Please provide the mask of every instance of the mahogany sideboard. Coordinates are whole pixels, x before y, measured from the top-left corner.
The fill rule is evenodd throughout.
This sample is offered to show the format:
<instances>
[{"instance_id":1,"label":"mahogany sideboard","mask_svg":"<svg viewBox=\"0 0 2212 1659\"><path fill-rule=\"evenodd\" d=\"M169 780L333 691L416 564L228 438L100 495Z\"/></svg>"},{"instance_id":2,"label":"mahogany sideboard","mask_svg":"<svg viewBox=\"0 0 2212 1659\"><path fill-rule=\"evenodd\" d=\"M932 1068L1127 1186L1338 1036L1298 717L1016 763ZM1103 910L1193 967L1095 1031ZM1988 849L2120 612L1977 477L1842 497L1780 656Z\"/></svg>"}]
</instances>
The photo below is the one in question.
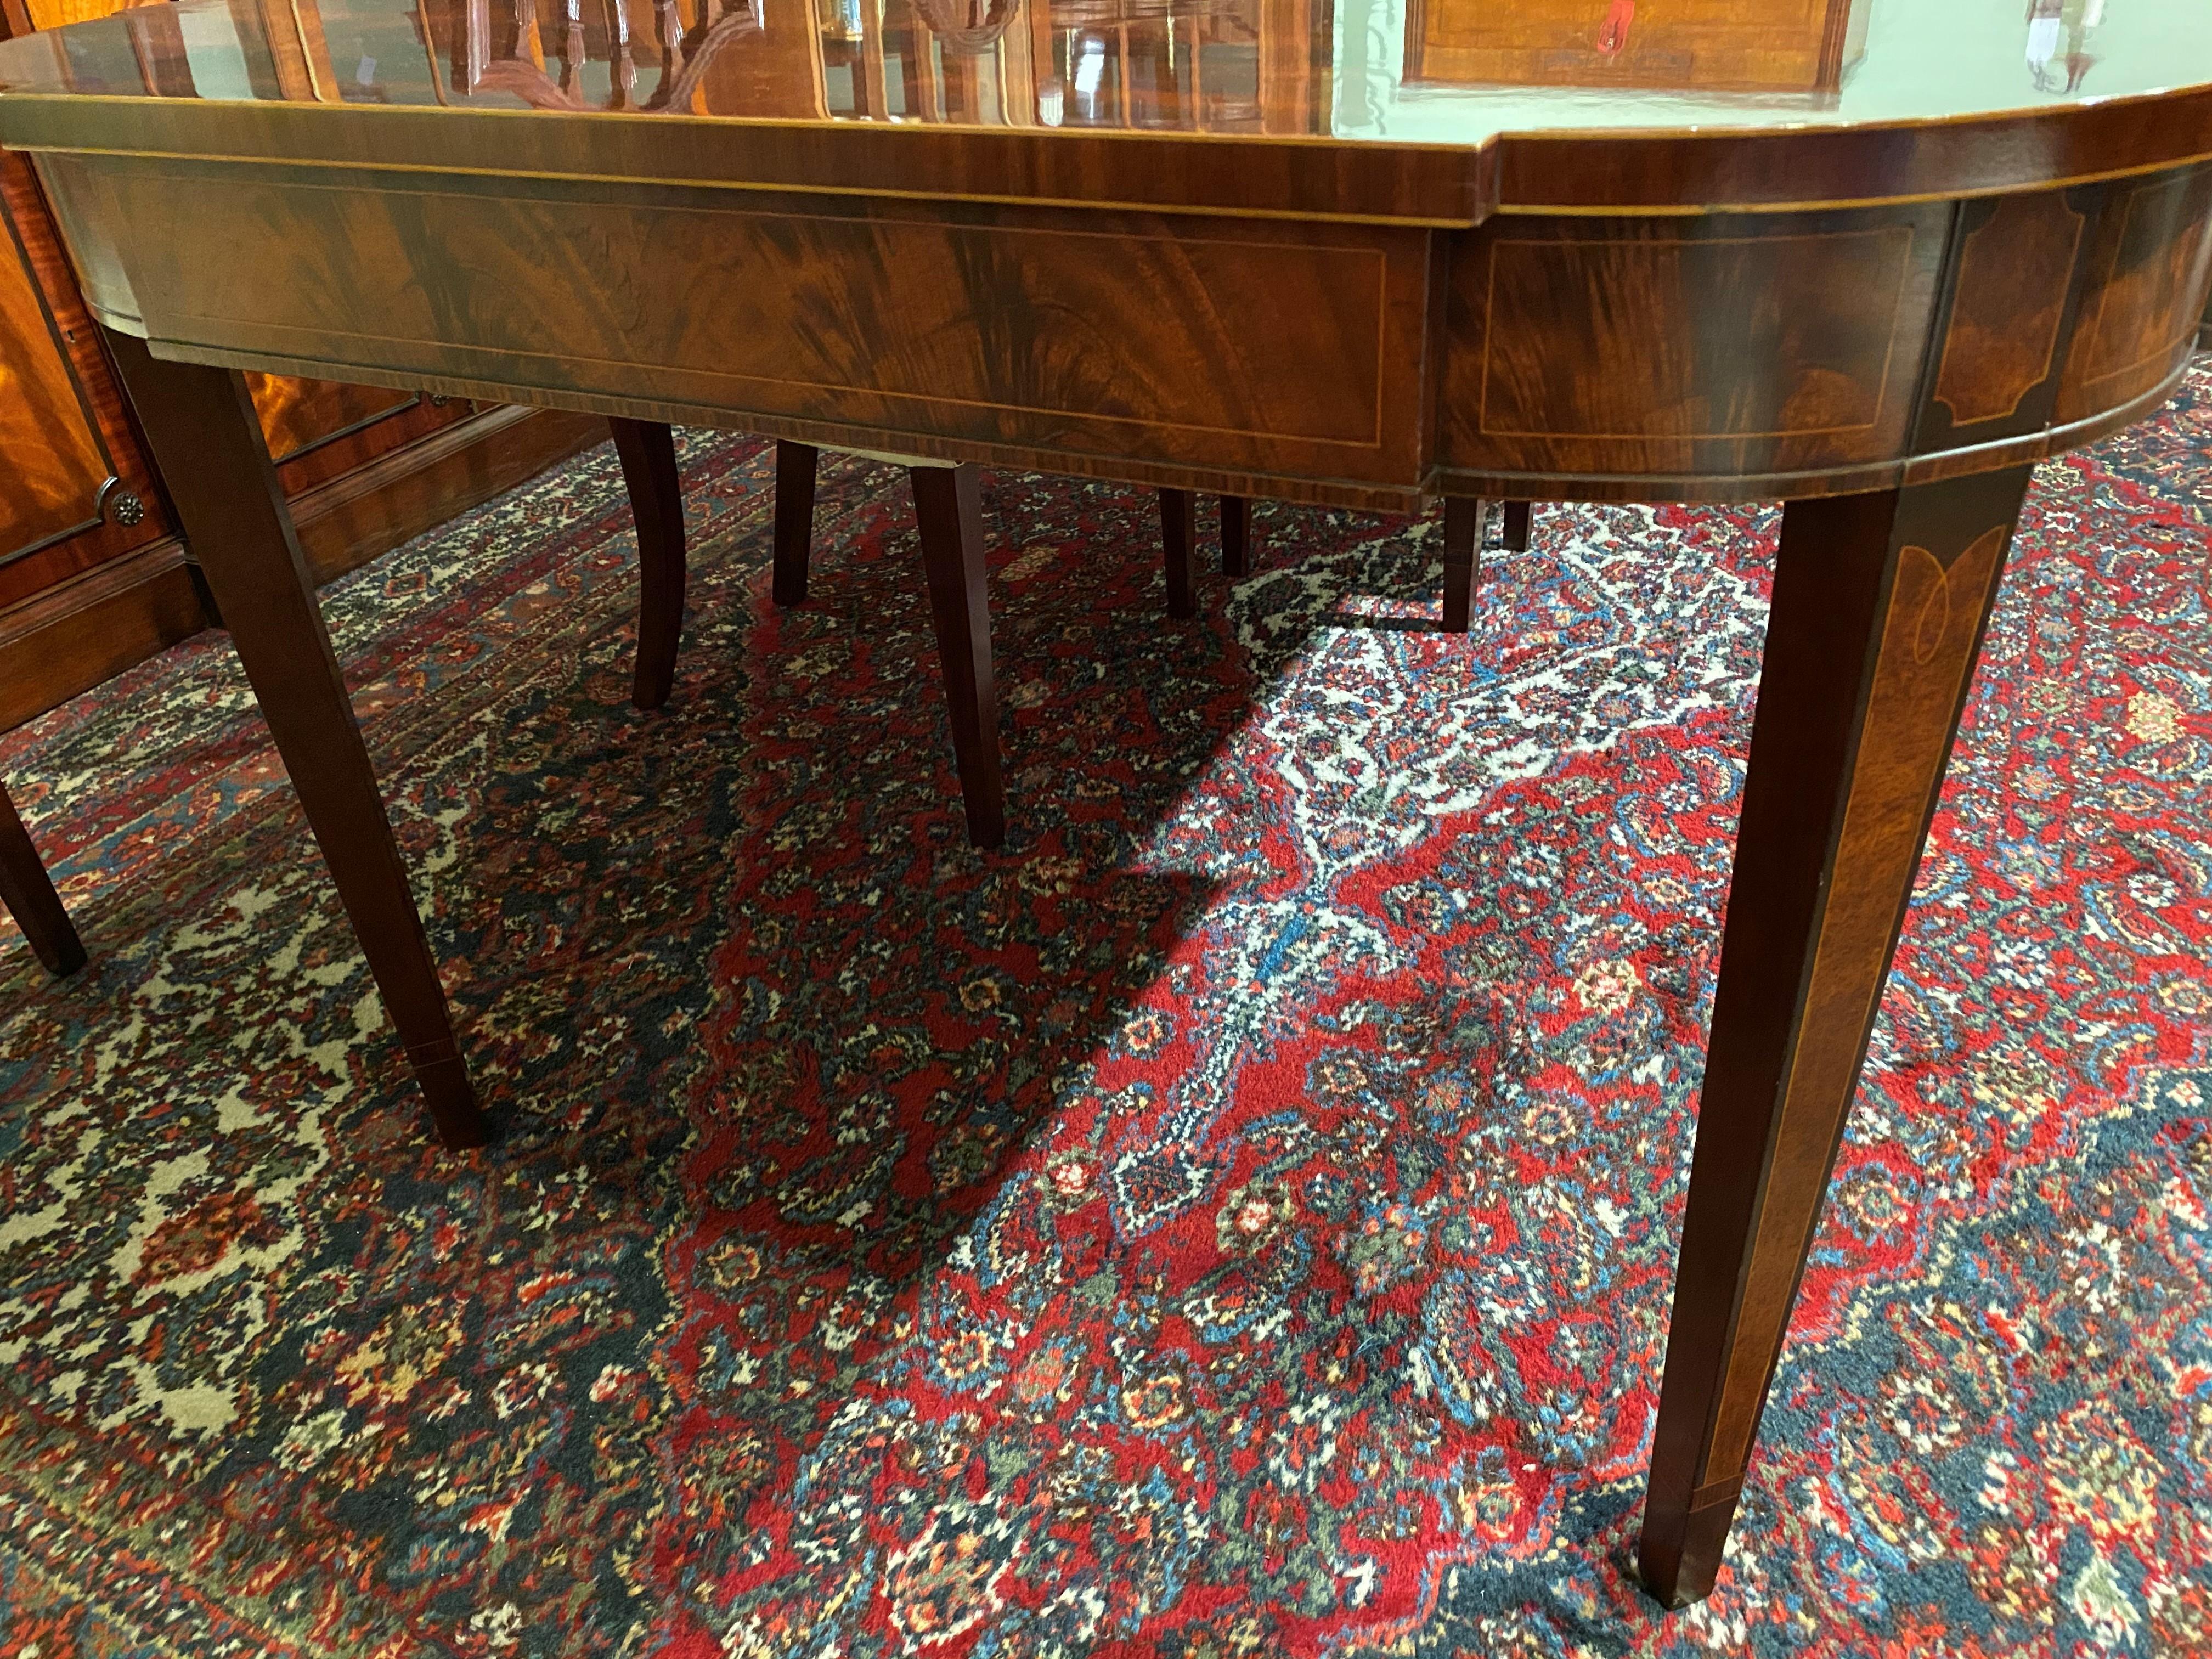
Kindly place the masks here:
<instances>
[{"instance_id":1,"label":"mahogany sideboard","mask_svg":"<svg viewBox=\"0 0 2212 1659\"><path fill-rule=\"evenodd\" d=\"M33 716L210 623L204 590L79 292L33 169L25 157L0 155L0 731ZM251 380L256 406L313 571L325 580L604 436L600 424L562 414L395 389L258 374ZM115 11L119 0L0 0L0 40ZM264 3L267 76L304 77L310 64L296 17L283 7Z\"/></svg>"},{"instance_id":2,"label":"mahogany sideboard","mask_svg":"<svg viewBox=\"0 0 2212 1659\"><path fill-rule=\"evenodd\" d=\"M248 7L183 0L0 45L0 142L29 154L345 903L440 1133L457 1146L489 1136L241 370L731 427L799 441L1349 507L1413 509L1445 496L1447 557L1463 556L1475 500L1786 501L1639 1548L1645 1582L1677 1607L1712 1587L2032 464L2154 411L2184 374L2212 287L2212 37L2194 0L2040 16L2002 5L1896 8L1859 28L1850 6L1702 3L1672 84L1601 87L1625 9L1536 8L1563 46L1505 61L1559 84L1456 84L1407 76L1422 40L1401 0L914 0L814 9L780 0L426 0L411 12L362 0L298 0L335 72L300 89L259 79Z\"/></svg>"}]
</instances>

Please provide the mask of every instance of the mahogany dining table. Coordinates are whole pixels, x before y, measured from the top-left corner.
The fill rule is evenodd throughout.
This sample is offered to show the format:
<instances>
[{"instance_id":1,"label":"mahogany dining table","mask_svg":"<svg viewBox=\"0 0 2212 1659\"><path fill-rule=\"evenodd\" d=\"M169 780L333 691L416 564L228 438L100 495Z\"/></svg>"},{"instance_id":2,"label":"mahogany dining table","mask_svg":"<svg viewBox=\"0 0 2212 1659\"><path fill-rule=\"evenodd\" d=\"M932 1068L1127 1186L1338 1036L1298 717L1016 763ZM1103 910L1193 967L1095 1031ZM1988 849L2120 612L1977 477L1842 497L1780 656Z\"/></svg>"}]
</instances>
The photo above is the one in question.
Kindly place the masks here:
<instances>
[{"instance_id":1,"label":"mahogany dining table","mask_svg":"<svg viewBox=\"0 0 2212 1659\"><path fill-rule=\"evenodd\" d=\"M380 793L239 372L256 369L712 427L948 462L954 503L980 464L1358 509L1445 508L1445 560L1471 558L1485 501L1785 501L1638 1553L1644 1583L1670 1607L1711 1589L2033 463L2151 415L2185 373L2212 281L2212 15L2194 0L1691 0L1680 4L1407 0L179 0L0 45L0 143L28 153L442 1138L464 1147L488 1135ZM939 642L990 675L981 550L968 549Z\"/></svg>"}]
</instances>

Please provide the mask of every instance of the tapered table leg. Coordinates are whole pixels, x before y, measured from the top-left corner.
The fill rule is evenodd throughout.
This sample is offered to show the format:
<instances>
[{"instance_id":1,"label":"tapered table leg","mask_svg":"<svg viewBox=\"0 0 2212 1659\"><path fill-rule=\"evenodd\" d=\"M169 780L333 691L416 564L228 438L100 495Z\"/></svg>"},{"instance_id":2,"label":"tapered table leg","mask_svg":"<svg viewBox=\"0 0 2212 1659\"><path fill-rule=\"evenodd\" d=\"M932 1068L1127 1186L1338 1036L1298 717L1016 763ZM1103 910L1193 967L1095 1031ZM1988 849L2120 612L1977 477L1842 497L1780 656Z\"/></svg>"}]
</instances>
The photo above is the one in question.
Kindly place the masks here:
<instances>
[{"instance_id":1,"label":"tapered table leg","mask_svg":"<svg viewBox=\"0 0 2212 1659\"><path fill-rule=\"evenodd\" d=\"M1784 521L1729 904L1639 1554L1644 1579L1661 1601L1677 1607L1706 1595L1713 1583L1861 1066L2028 474L2021 469L1910 489L1789 504Z\"/></svg>"},{"instance_id":2,"label":"tapered table leg","mask_svg":"<svg viewBox=\"0 0 2212 1659\"><path fill-rule=\"evenodd\" d=\"M980 848L998 848L1004 839L1004 810L986 586L986 560L979 473L971 464L952 467L918 466L909 469L933 622L951 711L955 752L971 842Z\"/></svg>"},{"instance_id":3,"label":"tapered table leg","mask_svg":"<svg viewBox=\"0 0 2212 1659\"><path fill-rule=\"evenodd\" d=\"M196 551L440 1133L448 1147L482 1145L489 1135L459 1055L447 1004L378 787L244 381L237 372L154 358L142 339L106 331L111 353L178 512L183 531Z\"/></svg>"},{"instance_id":4,"label":"tapered table leg","mask_svg":"<svg viewBox=\"0 0 2212 1659\"><path fill-rule=\"evenodd\" d=\"M1504 503L1503 544L1507 551L1527 551L1529 541L1532 519L1532 503L1523 501L1510 501Z\"/></svg>"},{"instance_id":5,"label":"tapered table leg","mask_svg":"<svg viewBox=\"0 0 2212 1659\"><path fill-rule=\"evenodd\" d=\"M795 605L805 601L815 504L818 453L816 447L788 441L778 441L775 452L776 493L774 511L774 555L771 598L780 606Z\"/></svg>"},{"instance_id":6,"label":"tapered table leg","mask_svg":"<svg viewBox=\"0 0 2212 1659\"><path fill-rule=\"evenodd\" d=\"M1447 497L1445 503L1443 550L1444 581L1443 585L1443 625L1446 631L1466 632L1470 628L1473 595L1477 576L1479 550L1487 505L1477 498Z\"/></svg>"},{"instance_id":7,"label":"tapered table leg","mask_svg":"<svg viewBox=\"0 0 2212 1659\"><path fill-rule=\"evenodd\" d=\"M1194 537L1195 501L1192 491L1163 489L1158 491L1162 529L1169 613L1171 617L1188 618L1196 614L1192 571L1192 548Z\"/></svg>"},{"instance_id":8,"label":"tapered table leg","mask_svg":"<svg viewBox=\"0 0 2212 1659\"><path fill-rule=\"evenodd\" d=\"M667 424L611 417L610 422L633 509L640 553L641 605L633 702L641 709L659 708L671 695L682 628L687 575L684 515L672 429Z\"/></svg>"},{"instance_id":9,"label":"tapered table leg","mask_svg":"<svg viewBox=\"0 0 2212 1659\"><path fill-rule=\"evenodd\" d=\"M1249 574L1252 545L1250 501L1248 498L1224 496L1219 498L1222 570L1226 576L1242 577Z\"/></svg>"},{"instance_id":10,"label":"tapered table leg","mask_svg":"<svg viewBox=\"0 0 2212 1659\"><path fill-rule=\"evenodd\" d=\"M37 957L55 976L65 976L76 971L87 960L85 950L5 789L0 787L0 899L23 933Z\"/></svg>"}]
</instances>

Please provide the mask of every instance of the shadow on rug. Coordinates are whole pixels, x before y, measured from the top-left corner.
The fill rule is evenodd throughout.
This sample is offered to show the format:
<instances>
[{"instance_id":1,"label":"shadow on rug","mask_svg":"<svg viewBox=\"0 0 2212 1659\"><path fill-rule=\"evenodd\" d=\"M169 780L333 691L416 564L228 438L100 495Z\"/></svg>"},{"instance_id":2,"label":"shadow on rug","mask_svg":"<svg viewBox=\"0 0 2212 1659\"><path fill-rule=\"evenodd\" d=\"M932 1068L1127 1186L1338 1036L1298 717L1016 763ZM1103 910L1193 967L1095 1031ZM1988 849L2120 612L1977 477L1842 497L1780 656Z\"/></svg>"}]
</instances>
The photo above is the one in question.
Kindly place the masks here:
<instances>
[{"instance_id":1,"label":"shadow on rug","mask_svg":"<svg viewBox=\"0 0 2212 1659\"><path fill-rule=\"evenodd\" d=\"M1995 621L1727 1566L1709 1603L1667 1617L1628 1578L1777 521L1772 511L1549 507L1527 554L1492 556L1469 636L1409 627L1436 603L1433 532L1403 521L1264 507L1256 574L1206 585L1199 621L1166 621L1148 494L1003 475L988 499L1012 834L1000 854L966 847L902 480L857 459L826 466L811 603L769 605L767 449L698 434L685 447L696 580L676 698L655 716L627 704L635 549L611 454L593 454L346 579L325 602L501 1145L455 1156L431 1146L368 978L222 636L206 635L0 742L0 769L54 862L94 965L58 985L0 933L0 1642L7 1654L941 1656L2180 1654L2212 1650L2212 1322L2206 1233L2212 1176L2212 641L2205 511L2212 371L2155 424L2040 473Z\"/></svg>"}]
</instances>

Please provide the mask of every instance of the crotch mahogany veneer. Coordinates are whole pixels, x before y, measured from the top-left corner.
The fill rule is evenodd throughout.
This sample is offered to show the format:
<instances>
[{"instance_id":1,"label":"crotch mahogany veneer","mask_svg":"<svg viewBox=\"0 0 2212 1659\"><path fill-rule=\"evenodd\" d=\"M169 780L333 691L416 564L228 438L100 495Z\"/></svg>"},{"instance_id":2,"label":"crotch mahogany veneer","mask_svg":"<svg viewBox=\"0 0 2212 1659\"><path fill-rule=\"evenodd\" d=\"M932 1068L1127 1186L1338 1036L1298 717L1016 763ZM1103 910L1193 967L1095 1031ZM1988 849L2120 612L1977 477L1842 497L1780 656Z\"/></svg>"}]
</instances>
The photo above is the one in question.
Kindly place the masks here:
<instances>
[{"instance_id":1,"label":"crotch mahogany veneer","mask_svg":"<svg viewBox=\"0 0 2212 1659\"><path fill-rule=\"evenodd\" d=\"M957 714L988 715L974 464L1088 474L1163 489L1407 511L1446 498L1446 565L1470 585L1485 500L1786 501L1639 1550L1650 1589L1678 1606L1711 1588L2032 464L2150 414L2182 376L2212 285L2212 49L2201 0L2133 0L2059 43L2008 13L1899 6L1860 28L1850 9L1702 5L1678 91L1653 85L1670 52L1638 46L1633 127L1578 128L1590 103L1495 87L1405 86L1405 64L1437 74L1462 23L1368 0L1228 0L1242 27L1184 32L1187 53L1141 94L1063 83L1049 11L1011 0L982 26L898 49L910 82L890 96L882 40L830 40L809 7L722 14L711 64L631 32L619 71L556 9L299 0L349 58L295 103L234 70L264 54L249 7L186 0L0 44L0 142L29 153L442 1137L464 1147L489 1133L240 371L321 376L916 457L926 564ZM666 639L678 591L647 559L647 633ZM1332 79L1330 40L1396 38ZM985 52L998 71L922 76L920 67ZM1188 543L1188 496L1170 496L1164 527ZM532 42L567 40L557 82Z\"/></svg>"}]
</instances>

